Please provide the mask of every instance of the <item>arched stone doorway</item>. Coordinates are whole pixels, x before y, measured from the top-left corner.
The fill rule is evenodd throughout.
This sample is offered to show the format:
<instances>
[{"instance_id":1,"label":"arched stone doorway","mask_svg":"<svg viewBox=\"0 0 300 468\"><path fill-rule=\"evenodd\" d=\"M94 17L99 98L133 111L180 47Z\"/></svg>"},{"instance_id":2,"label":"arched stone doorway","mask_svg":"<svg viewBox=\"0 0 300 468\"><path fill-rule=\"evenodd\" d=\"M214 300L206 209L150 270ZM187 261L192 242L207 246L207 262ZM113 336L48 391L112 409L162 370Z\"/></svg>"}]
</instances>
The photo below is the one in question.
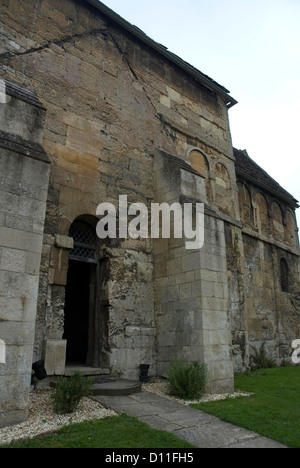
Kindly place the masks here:
<instances>
[{"instance_id":1,"label":"arched stone doorway","mask_svg":"<svg viewBox=\"0 0 300 468\"><path fill-rule=\"evenodd\" d=\"M69 264L66 289L64 323L64 334L63 338L67 341L67 354L66 359L67 365L75 365L95 367L99 367L100 311L100 301L99 292L100 286L99 255L99 240L96 234L95 226L89 220L82 218L77 218L71 226L69 236L73 238L74 242L74 247L69 254Z\"/></svg>"}]
</instances>

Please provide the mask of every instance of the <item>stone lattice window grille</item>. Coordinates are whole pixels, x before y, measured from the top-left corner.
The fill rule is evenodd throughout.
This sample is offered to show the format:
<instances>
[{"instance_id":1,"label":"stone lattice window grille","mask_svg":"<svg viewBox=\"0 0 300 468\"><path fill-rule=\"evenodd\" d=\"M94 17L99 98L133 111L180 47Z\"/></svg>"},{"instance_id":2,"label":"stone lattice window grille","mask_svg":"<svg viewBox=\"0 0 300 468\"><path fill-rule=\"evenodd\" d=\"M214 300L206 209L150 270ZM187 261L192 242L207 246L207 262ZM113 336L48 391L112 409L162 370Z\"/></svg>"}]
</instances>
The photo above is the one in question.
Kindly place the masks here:
<instances>
[{"instance_id":1,"label":"stone lattice window grille","mask_svg":"<svg viewBox=\"0 0 300 468\"><path fill-rule=\"evenodd\" d=\"M72 225L70 229L69 236L73 238L74 242L74 248L70 252L70 258L74 259L90 261L97 261L98 255L98 239L96 233L89 224L83 221L75 221Z\"/></svg>"}]
</instances>

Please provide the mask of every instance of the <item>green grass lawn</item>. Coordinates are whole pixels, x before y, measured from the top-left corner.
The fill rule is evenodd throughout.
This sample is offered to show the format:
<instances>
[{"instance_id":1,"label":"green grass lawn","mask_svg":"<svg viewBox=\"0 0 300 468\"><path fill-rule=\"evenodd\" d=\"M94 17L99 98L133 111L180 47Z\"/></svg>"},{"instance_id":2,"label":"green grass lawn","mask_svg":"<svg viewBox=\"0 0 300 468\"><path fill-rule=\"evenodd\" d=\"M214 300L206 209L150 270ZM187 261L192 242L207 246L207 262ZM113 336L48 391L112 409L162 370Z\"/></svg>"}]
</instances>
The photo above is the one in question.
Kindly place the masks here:
<instances>
[{"instance_id":1,"label":"green grass lawn","mask_svg":"<svg viewBox=\"0 0 300 468\"><path fill-rule=\"evenodd\" d=\"M284 368L262 369L241 375L235 376L235 388L247 392L252 392L256 395L249 397L241 397L234 399L199 404L192 406L218 417L223 420L256 432L264 436L274 439L291 448L300 448L300 367L282 367Z\"/></svg>"},{"instance_id":2,"label":"green grass lawn","mask_svg":"<svg viewBox=\"0 0 300 468\"><path fill-rule=\"evenodd\" d=\"M55 433L40 436L35 438L1 447L2 448L120 448L158 448L160 449L165 448L169 449L174 448L192 448L193 446L186 442L177 438L169 433L152 429L147 425L132 417L122 414L122 415L99 420L70 425Z\"/></svg>"}]
</instances>

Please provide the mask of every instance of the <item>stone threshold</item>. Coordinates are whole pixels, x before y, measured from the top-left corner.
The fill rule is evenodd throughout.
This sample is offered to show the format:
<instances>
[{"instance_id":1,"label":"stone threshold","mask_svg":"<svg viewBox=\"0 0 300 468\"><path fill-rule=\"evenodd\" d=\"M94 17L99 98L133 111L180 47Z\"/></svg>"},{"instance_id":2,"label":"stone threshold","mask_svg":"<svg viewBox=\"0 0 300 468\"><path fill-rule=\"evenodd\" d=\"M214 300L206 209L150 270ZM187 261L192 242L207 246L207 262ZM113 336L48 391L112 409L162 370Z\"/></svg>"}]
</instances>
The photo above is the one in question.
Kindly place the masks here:
<instances>
[{"instance_id":1,"label":"stone threshold","mask_svg":"<svg viewBox=\"0 0 300 468\"><path fill-rule=\"evenodd\" d=\"M106 368L97 368L84 366L80 366L76 365L72 366L69 365L65 367L65 371L64 376L68 377L72 376L75 372L79 372L83 374L85 376L93 376L110 375L110 370Z\"/></svg>"}]
</instances>

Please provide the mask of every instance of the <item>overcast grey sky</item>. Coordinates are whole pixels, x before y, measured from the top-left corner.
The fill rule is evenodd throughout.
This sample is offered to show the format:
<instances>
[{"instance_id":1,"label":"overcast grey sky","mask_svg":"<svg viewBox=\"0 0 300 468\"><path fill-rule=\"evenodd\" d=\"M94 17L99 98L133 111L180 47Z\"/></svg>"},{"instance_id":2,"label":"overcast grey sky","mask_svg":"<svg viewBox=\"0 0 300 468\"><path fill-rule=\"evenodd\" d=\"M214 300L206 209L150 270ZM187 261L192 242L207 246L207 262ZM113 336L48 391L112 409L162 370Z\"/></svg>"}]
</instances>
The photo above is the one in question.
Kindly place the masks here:
<instances>
[{"instance_id":1,"label":"overcast grey sky","mask_svg":"<svg viewBox=\"0 0 300 468\"><path fill-rule=\"evenodd\" d=\"M300 151L298 141L300 133L299 127L300 95L300 0L130 0L103 0L104 3L127 20L140 28L149 36L230 90L230 93L239 103L229 111L233 145L239 149L246 149L251 157L297 199L300 200ZM300 208L297 214L300 227Z\"/></svg>"}]
</instances>

